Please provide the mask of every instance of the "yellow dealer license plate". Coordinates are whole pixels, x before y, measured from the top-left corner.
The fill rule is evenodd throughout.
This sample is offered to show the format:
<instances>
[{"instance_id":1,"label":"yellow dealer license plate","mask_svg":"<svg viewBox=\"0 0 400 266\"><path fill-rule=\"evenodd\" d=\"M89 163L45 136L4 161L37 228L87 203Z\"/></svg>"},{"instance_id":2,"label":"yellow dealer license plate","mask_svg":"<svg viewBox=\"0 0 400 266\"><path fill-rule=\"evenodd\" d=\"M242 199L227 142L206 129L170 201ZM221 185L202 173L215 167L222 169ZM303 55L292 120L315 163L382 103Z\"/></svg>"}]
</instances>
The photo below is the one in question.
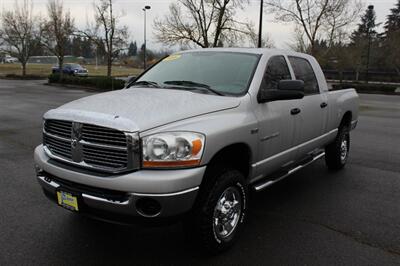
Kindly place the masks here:
<instances>
[{"instance_id":1,"label":"yellow dealer license plate","mask_svg":"<svg viewBox=\"0 0 400 266\"><path fill-rule=\"evenodd\" d=\"M78 205L78 198L70 193L61 191L57 191L57 196L58 204L63 207L70 210L74 211L78 211L79 210Z\"/></svg>"}]
</instances>

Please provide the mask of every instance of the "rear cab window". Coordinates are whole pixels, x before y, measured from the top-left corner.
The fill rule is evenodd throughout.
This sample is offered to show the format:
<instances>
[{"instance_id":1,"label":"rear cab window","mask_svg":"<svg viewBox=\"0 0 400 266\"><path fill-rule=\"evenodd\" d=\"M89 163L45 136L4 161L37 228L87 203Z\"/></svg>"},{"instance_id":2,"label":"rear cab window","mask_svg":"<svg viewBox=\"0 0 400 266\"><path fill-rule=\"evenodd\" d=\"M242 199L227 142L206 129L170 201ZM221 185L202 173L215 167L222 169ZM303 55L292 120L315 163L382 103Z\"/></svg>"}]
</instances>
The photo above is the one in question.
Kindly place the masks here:
<instances>
[{"instance_id":1,"label":"rear cab window","mask_svg":"<svg viewBox=\"0 0 400 266\"><path fill-rule=\"evenodd\" d=\"M319 94L319 87L317 79L314 71L310 63L307 59L301 58L300 57L288 56L289 60L295 75L295 79L304 81L304 85L305 95L308 95Z\"/></svg>"}]
</instances>

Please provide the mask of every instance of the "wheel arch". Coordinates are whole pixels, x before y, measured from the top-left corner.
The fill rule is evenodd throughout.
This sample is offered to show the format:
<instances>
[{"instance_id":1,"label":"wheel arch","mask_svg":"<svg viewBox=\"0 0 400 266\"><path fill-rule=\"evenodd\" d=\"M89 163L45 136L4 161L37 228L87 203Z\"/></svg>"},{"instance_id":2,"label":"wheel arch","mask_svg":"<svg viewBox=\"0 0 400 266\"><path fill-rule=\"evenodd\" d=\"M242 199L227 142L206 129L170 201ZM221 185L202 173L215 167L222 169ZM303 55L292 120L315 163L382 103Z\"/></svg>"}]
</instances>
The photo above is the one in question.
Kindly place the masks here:
<instances>
[{"instance_id":1,"label":"wheel arch","mask_svg":"<svg viewBox=\"0 0 400 266\"><path fill-rule=\"evenodd\" d=\"M341 120L339 127L340 128L344 126L350 127L351 126L352 118L352 112L350 111L346 111L348 112L345 112Z\"/></svg>"},{"instance_id":2,"label":"wheel arch","mask_svg":"<svg viewBox=\"0 0 400 266\"><path fill-rule=\"evenodd\" d=\"M226 146L222 148L217 152L213 155L211 159L207 165L206 175L207 177L207 172L212 170L218 165L223 165L237 170L241 172L246 179L249 177L251 168L252 153L249 145L245 143L235 143Z\"/></svg>"}]
</instances>

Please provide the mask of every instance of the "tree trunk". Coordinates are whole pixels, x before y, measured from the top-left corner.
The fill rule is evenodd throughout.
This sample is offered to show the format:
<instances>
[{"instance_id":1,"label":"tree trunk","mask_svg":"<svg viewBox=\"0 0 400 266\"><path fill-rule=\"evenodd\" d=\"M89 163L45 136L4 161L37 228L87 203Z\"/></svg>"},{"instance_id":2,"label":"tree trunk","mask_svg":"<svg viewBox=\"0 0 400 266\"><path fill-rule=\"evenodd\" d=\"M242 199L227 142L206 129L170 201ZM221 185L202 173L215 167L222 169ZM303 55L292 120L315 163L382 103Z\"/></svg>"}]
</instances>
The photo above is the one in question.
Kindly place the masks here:
<instances>
[{"instance_id":1,"label":"tree trunk","mask_svg":"<svg viewBox=\"0 0 400 266\"><path fill-rule=\"evenodd\" d=\"M111 55L108 55L107 62L107 76L110 77L111 77L112 71L112 60Z\"/></svg>"},{"instance_id":2,"label":"tree trunk","mask_svg":"<svg viewBox=\"0 0 400 266\"><path fill-rule=\"evenodd\" d=\"M218 41L219 41L222 29L221 30L222 25L222 21L225 13L225 6L224 6L219 10L219 14L217 22L217 26L215 32L214 40L213 45L213 47L217 47ZM208 47L208 46L209 45L205 46Z\"/></svg>"},{"instance_id":3,"label":"tree trunk","mask_svg":"<svg viewBox=\"0 0 400 266\"><path fill-rule=\"evenodd\" d=\"M63 70L63 65L64 57L59 57L58 60L59 64L58 68L59 66L60 80L63 78L63 73L64 75Z\"/></svg>"},{"instance_id":4,"label":"tree trunk","mask_svg":"<svg viewBox=\"0 0 400 266\"><path fill-rule=\"evenodd\" d=\"M315 47L315 41L311 41L310 44L311 48L310 46L310 54L315 57L316 56L315 52L316 54Z\"/></svg>"},{"instance_id":5,"label":"tree trunk","mask_svg":"<svg viewBox=\"0 0 400 266\"><path fill-rule=\"evenodd\" d=\"M22 76L25 77L26 75L26 62L23 62L22 65Z\"/></svg>"}]
</instances>

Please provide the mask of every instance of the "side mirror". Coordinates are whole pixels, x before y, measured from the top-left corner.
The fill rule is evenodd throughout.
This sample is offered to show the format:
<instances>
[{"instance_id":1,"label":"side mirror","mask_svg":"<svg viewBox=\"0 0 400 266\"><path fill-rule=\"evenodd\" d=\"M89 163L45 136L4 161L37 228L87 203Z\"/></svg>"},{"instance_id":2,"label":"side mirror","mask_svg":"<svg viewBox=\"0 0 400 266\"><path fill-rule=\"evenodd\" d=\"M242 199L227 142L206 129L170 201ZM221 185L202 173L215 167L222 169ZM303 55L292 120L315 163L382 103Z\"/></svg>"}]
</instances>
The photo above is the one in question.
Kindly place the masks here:
<instances>
[{"instance_id":1,"label":"side mirror","mask_svg":"<svg viewBox=\"0 0 400 266\"><path fill-rule=\"evenodd\" d=\"M278 84L278 90L293 91L302 92L304 95L304 81L300 80L280 80Z\"/></svg>"},{"instance_id":2,"label":"side mirror","mask_svg":"<svg viewBox=\"0 0 400 266\"><path fill-rule=\"evenodd\" d=\"M278 84L277 89L273 90L263 90L259 92L258 99L259 103L270 102L268 101L287 100L300 99L304 97L304 82L301 80L280 80Z\"/></svg>"},{"instance_id":3,"label":"side mirror","mask_svg":"<svg viewBox=\"0 0 400 266\"><path fill-rule=\"evenodd\" d=\"M127 82L129 83L135 81L137 78L137 76L129 76Z\"/></svg>"},{"instance_id":4,"label":"side mirror","mask_svg":"<svg viewBox=\"0 0 400 266\"><path fill-rule=\"evenodd\" d=\"M137 76L129 76L125 83L125 87L126 87L137 79Z\"/></svg>"}]
</instances>

